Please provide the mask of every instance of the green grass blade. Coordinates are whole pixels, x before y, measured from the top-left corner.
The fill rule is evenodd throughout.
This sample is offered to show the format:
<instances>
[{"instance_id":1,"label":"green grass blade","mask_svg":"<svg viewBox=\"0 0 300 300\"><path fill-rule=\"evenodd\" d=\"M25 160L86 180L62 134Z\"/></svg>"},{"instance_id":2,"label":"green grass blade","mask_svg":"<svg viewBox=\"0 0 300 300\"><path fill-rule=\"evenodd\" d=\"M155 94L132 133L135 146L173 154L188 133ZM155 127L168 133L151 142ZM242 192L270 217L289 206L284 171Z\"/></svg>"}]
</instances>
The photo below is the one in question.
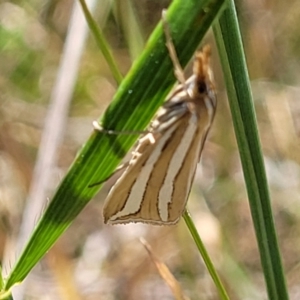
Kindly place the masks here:
<instances>
[{"instance_id":1,"label":"green grass blade","mask_svg":"<svg viewBox=\"0 0 300 300\"><path fill-rule=\"evenodd\" d=\"M120 84L123 78L123 77L116 63L112 54L112 51L110 47L106 41L100 28L92 16L84 0L79 0L80 3L84 14L90 29L93 35L98 46L106 60L115 79L118 84Z\"/></svg>"},{"instance_id":2,"label":"green grass blade","mask_svg":"<svg viewBox=\"0 0 300 300\"><path fill-rule=\"evenodd\" d=\"M2 268L0 264L0 291L3 289L4 285L4 280L2 274Z\"/></svg>"},{"instance_id":3,"label":"green grass blade","mask_svg":"<svg viewBox=\"0 0 300 300\"><path fill-rule=\"evenodd\" d=\"M256 234L264 273L270 300L288 299L288 296L281 261L275 229L270 202L270 198L258 132L255 113L243 48L235 10L234 3L230 0L230 5L224 12L214 30L223 67L233 121L245 178L246 185Z\"/></svg>"},{"instance_id":4,"label":"green grass blade","mask_svg":"<svg viewBox=\"0 0 300 300\"><path fill-rule=\"evenodd\" d=\"M6 280L5 285L6 290L15 284L22 281L45 253L46 253L84 207L98 191L100 186L89 188L90 184L103 180L110 175L136 140L137 136L127 135L109 135L98 132L92 132L91 136L78 154L68 173L60 185L48 207L36 227L23 252ZM164 99L175 81L172 64L165 46L165 38L160 23L149 38L144 52L135 63L115 94L113 101L102 118L102 124L104 128L118 130L141 130L145 128ZM224 4L225 0L204 1L194 0L175 0L167 12L167 19L170 26L172 37L181 63L184 67L193 54L205 33Z\"/></svg>"},{"instance_id":5,"label":"green grass blade","mask_svg":"<svg viewBox=\"0 0 300 300\"><path fill-rule=\"evenodd\" d=\"M13 299L11 293L11 291L9 290L4 290L4 280L1 273L2 273L2 269L0 265L0 300L11 300Z\"/></svg>"},{"instance_id":6,"label":"green grass blade","mask_svg":"<svg viewBox=\"0 0 300 300\"><path fill-rule=\"evenodd\" d=\"M8 292L2 293L4 294L0 293L0 300L13 300L13 298L11 294L10 295L10 291L6 291Z\"/></svg>"},{"instance_id":7,"label":"green grass blade","mask_svg":"<svg viewBox=\"0 0 300 300\"><path fill-rule=\"evenodd\" d=\"M194 223L190 215L186 209L183 215L184 220L193 238L197 247L210 274L214 282L219 293L220 299L224 300L228 300L230 299L215 269L213 264L203 243L198 233Z\"/></svg>"},{"instance_id":8,"label":"green grass blade","mask_svg":"<svg viewBox=\"0 0 300 300\"><path fill-rule=\"evenodd\" d=\"M130 54L132 60L136 59L141 53L145 44L142 33L142 29L140 23L133 7L132 0L119 0L115 2L116 11L115 15L124 33L124 37L128 46L128 50Z\"/></svg>"}]
</instances>

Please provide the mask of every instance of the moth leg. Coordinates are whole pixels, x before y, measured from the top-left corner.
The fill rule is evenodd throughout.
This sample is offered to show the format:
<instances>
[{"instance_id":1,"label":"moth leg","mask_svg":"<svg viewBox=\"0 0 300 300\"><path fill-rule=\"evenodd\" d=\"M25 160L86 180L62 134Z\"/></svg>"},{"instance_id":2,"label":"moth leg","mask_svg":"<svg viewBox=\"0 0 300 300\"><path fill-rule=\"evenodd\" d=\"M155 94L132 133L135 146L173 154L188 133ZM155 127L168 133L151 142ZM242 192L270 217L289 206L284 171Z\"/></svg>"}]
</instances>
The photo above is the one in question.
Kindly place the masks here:
<instances>
[{"instance_id":1,"label":"moth leg","mask_svg":"<svg viewBox=\"0 0 300 300\"><path fill-rule=\"evenodd\" d=\"M97 122L99 121L93 121L93 124L94 130L99 132L104 133L111 135L117 135L121 134L130 135L135 135L148 134L149 132L148 130L134 131L134 130L132 131L128 130L130 131L124 130L125 131L109 130L105 129Z\"/></svg>"},{"instance_id":2,"label":"moth leg","mask_svg":"<svg viewBox=\"0 0 300 300\"><path fill-rule=\"evenodd\" d=\"M107 177L103 179L100 181L93 183L88 186L90 188L96 186L105 182L118 172L124 169L125 169L131 164L135 163L135 161L142 155L140 154L142 153L138 152L138 148L137 146L137 151L132 151L132 156L130 160L122 164L116 168L114 172ZM149 133L144 136L139 140L139 144L146 142L144 141L148 141L152 144L154 144L156 140L155 139L152 133L149 132ZM99 126L98 123L97 126Z\"/></svg>"},{"instance_id":3,"label":"moth leg","mask_svg":"<svg viewBox=\"0 0 300 300\"><path fill-rule=\"evenodd\" d=\"M183 69L180 64L171 36L169 26L167 22L166 15L166 10L162 10L162 22L166 38L166 46L169 52L170 57L172 61L174 68L174 74L179 83L183 85L186 91L187 91L186 82Z\"/></svg>"},{"instance_id":4,"label":"moth leg","mask_svg":"<svg viewBox=\"0 0 300 300\"><path fill-rule=\"evenodd\" d=\"M156 141L154 136L152 132L148 132L148 133L139 139L139 144L143 143L148 140L151 144L154 144Z\"/></svg>"},{"instance_id":5,"label":"moth leg","mask_svg":"<svg viewBox=\"0 0 300 300\"><path fill-rule=\"evenodd\" d=\"M91 188L95 186L99 185L107 181L108 180L114 175L118 172L128 167L131 161L132 160L130 160L126 162L117 167L114 172L104 179L100 181L90 184L88 187Z\"/></svg>"}]
</instances>

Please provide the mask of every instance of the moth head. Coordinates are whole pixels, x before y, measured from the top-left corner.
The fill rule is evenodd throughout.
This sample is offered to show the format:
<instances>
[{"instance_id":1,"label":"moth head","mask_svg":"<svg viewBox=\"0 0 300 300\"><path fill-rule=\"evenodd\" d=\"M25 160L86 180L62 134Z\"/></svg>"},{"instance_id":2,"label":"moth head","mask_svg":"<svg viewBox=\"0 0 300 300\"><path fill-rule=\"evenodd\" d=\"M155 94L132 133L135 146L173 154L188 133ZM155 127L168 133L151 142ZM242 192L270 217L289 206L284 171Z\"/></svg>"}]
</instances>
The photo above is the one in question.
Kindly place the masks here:
<instances>
[{"instance_id":1,"label":"moth head","mask_svg":"<svg viewBox=\"0 0 300 300\"><path fill-rule=\"evenodd\" d=\"M194 92L197 94L207 94L208 90L212 90L214 89L213 80L213 75L210 66L211 47L209 45L205 45L201 50L197 52L195 58L193 68L193 74L195 75L195 79Z\"/></svg>"}]
</instances>

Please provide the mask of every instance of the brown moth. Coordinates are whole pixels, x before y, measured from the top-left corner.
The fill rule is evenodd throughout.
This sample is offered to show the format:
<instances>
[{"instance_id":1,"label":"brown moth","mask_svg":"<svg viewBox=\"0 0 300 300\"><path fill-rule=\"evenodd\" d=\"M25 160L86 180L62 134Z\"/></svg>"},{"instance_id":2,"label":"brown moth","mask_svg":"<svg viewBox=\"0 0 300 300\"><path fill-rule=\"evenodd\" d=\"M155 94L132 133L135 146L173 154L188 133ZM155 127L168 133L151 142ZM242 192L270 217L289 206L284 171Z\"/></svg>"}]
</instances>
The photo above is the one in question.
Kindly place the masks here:
<instances>
[{"instance_id":1,"label":"brown moth","mask_svg":"<svg viewBox=\"0 0 300 300\"><path fill-rule=\"evenodd\" d=\"M193 181L197 165L200 159L203 148L216 111L216 97L212 73L210 66L210 47L206 46L196 53L193 65L193 75L185 81L183 71L179 64L174 47L165 23L165 28L169 52L175 68L175 74L179 83L158 112L147 133L140 139L131 159L122 175L111 189L105 202L103 211L105 223L116 224L122 224L132 222L140 222L159 225L168 225L177 223L184 212Z\"/></svg>"}]
</instances>

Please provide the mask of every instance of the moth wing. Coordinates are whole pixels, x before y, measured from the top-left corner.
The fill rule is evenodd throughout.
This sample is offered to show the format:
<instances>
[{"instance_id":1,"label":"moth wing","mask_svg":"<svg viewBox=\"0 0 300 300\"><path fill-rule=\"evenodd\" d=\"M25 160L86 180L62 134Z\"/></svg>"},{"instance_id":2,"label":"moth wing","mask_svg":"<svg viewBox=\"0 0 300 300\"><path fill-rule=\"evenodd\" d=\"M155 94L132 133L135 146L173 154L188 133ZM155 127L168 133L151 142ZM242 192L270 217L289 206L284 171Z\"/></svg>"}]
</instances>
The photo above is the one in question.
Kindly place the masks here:
<instances>
[{"instance_id":1,"label":"moth wing","mask_svg":"<svg viewBox=\"0 0 300 300\"><path fill-rule=\"evenodd\" d=\"M141 222L159 225L165 225L177 223L183 213L191 187L198 160L204 141L205 134L203 128L207 124L207 120L199 121L196 114L188 112L165 131L156 135L154 144L145 138L136 150L141 153L135 157L132 161L111 190L107 198L103 209L105 222L113 224L135 222Z\"/></svg>"},{"instance_id":2,"label":"moth wing","mask_svg":"<svg viewBox=\"0 0 300 300\"><path fill-rule=\"evenodd\" d=\"M202 118L197 120L198 125L191 144L185 156L185 160L180 169L174 178L173 183L173 189L172 193L171 200L168 204L168 217L170 224L177 223L180 217L183 213L189 196L197 166L200 159L204 144L211 125L207 120L208 116L206 115L202 115Z\"/></svg>"},{"instance_id":3,"label":"moth wing","mask_svg":"<svg viewBox=\"0 0 300 300\"><path fill-rule=\"evenodd\" d=\"M137 197L136 199L137 203L130 203L130 205L127 204L128 196L130 195L132 188L134 184L138 179L141 175L140 173L143 166L149 158L155 147L157 141L159 138L158 136L154 144L151 144L150 140L145 139L138 145L128 166L112 188L111 189L105 201L103 210L104 220L105 223L123 223L116 221L119 219L115 216L120 212L125 211L129 214L133 213L139 209L135 206L139 204Z\"/></svg>"}]
</instances>

